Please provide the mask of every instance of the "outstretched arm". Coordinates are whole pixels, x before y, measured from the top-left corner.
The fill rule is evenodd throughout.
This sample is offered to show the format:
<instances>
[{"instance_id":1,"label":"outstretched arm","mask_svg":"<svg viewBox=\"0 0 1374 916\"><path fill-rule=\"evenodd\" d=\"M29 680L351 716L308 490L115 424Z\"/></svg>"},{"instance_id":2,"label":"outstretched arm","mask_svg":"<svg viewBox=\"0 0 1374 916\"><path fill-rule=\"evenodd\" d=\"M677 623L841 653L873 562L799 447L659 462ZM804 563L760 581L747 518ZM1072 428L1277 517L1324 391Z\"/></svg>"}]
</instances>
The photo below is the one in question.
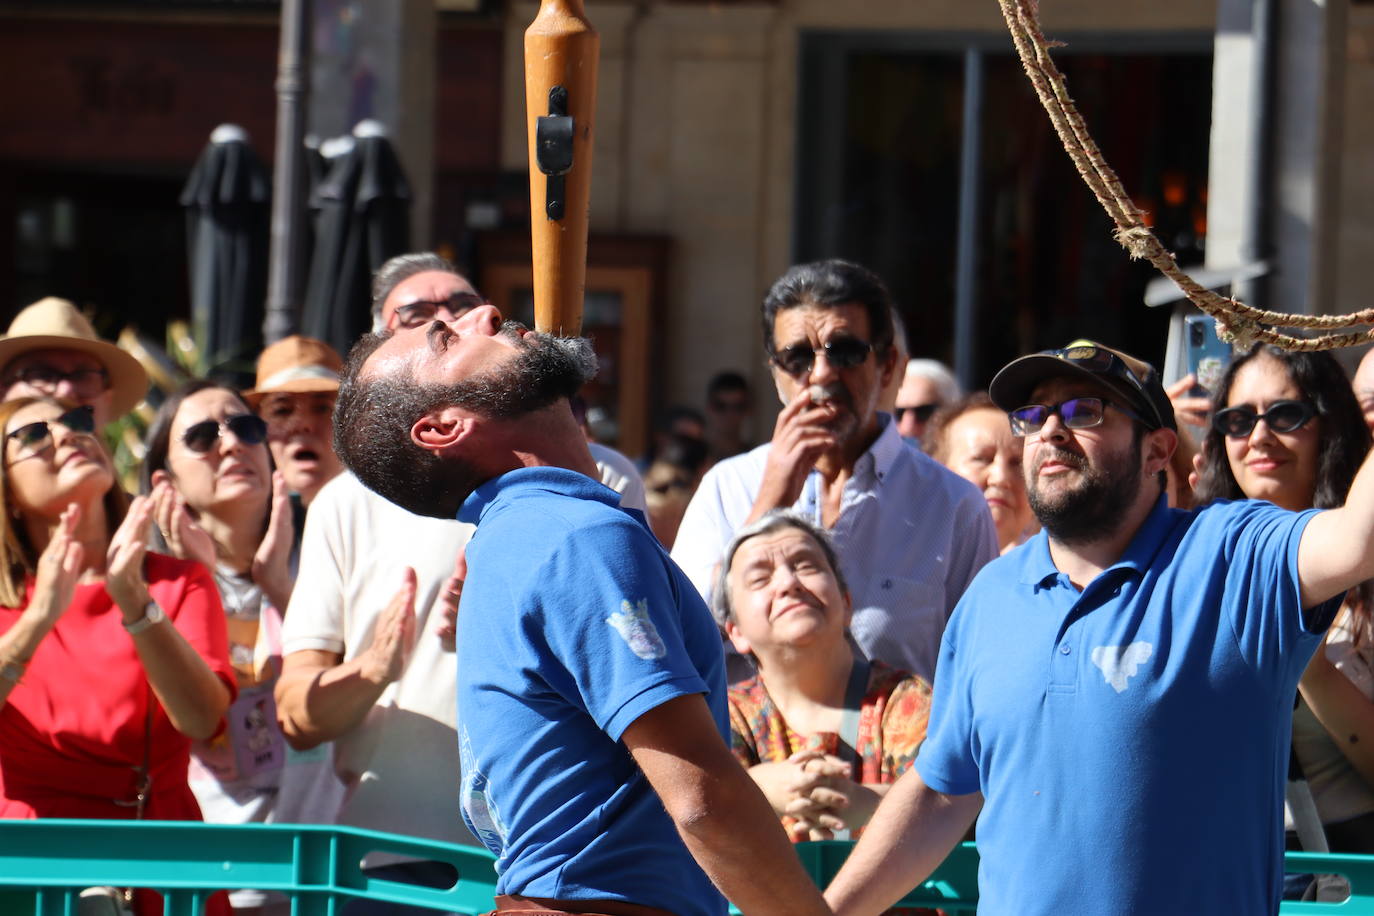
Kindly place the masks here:
<instances>
[{"instance_id":1,"label":"outstretched arm","mask_svg":"<svg viewBox=\"0 0 1374 916\"><path fill-rule=\"evenodd\" d=\"M1303 531L1298 557L1298 569L1303 608L1310 608L1349 589L1360 582L1374 577L1374 452L1370 453L1358 473L1342 507L1325 511L1312 518Z\"/></svg>"},{"instance_id":2,"label":"outstretched arm","mask_svg":"<svg viewBox=\"0 0 1374 916\"><path fill-rule=\"evenodd\" d=\"M902 775L891 787L850 856L824 894L837 916L857 916L881 913L929 876L968 831L982 806L981 793L953 796L940 793L926 785L914 768Z\"/></svg>"},{"instance_id":3,"label":"outstretched arm","mask_svg":"<svg viewBox=\"0 0 1374 916\"><path fill-rule=\"evenodd\" d=\"M695 694L673 699L641 715L623 732L622 739L660 798L694 858L720 890L748 916L803 916L830 913L817 888L803 869L767 800L725 745L703 698Z\"/></svg>"}]
</instances>

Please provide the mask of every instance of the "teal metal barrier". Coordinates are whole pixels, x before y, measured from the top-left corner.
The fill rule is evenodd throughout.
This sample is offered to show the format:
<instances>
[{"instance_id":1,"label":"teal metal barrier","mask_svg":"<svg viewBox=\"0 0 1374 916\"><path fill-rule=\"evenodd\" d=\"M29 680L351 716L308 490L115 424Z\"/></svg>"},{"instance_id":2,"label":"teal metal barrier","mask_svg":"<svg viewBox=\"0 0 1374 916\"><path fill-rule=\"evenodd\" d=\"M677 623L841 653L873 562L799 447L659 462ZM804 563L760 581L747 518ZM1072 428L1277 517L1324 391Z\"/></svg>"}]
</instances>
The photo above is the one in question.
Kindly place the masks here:
<instances>
[{"instance_id":1,"label":"teal metal barrier","mask_svg":"<svg viewBox=\"0 0 1374 916\"><path fill-rule=\"evenodd\" d=\"M65 820L0 821L0 916L75 916L77 895L87 887L103 886L151 888L163 895L166 916L198 916L205 899L216 890L246 888L283 892L293 899L297 916L335 916L350 899L384 901L474 916L491 909L496 883L493 857L485 849L409 838L352 828L310 825L213 825L180 822ZM1279 911L1291 916L1374 916L1374 856L1288 853L1286 863L1289 872L1343 874L1351 884L1351 898L1339 903L1284 902ZM952 914L976 911L978 856L973 843L958 846L930 879L902 899L900 906L940 908ZM449 863L458 874L454 887L440 890L370 877L361 872L361 860L374 852ZM832 841L800 844L795 848L809 875L822 887L832 879L851 850L852 842Z\"/></svg>"},{"instance_id":2,"label":"teal metal barrier","mask_svg":"<svg viewBox=\"0 0 1374 916\"><path fill-rule=\"evenodd\" d=\"M146 887L163 894L165 916L198 916L204 901L215 890L248 888L283 892L294 898L296 916L333 916L348 900L365 898L475 915L491 909L496 879L492 856L485 849L419 840L352 828L306 825L214 825L179 822L70 820L0 821L0 913L42 916L75 916L77 895L87 886ZM440 890L368 877L359 867L363 857L375 851L451 864L459 875L453 888Z\"/></svg>"}]
</instances>

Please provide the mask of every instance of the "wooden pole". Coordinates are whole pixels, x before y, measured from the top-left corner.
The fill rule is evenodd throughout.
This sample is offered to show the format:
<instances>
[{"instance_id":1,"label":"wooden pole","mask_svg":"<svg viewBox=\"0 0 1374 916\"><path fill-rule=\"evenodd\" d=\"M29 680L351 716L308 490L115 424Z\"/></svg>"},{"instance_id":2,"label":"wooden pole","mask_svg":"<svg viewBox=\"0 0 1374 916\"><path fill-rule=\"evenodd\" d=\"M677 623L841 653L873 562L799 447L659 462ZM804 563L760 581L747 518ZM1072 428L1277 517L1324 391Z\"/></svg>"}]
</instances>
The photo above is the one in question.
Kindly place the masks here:
<instances>
[{"instance_id":1,"label":"wooden pole","mask_svg":"<svg viewBox=\"0 0 1374 916\"><path fill-rule=\"evenodd\" d=\"M542 0L538 13L525 34L525 57L529 151L533 280L536 330L563 336L580 334L585 286L586 258L599 36L586 18L582 0Z\"/></svg>"}]
</instances>

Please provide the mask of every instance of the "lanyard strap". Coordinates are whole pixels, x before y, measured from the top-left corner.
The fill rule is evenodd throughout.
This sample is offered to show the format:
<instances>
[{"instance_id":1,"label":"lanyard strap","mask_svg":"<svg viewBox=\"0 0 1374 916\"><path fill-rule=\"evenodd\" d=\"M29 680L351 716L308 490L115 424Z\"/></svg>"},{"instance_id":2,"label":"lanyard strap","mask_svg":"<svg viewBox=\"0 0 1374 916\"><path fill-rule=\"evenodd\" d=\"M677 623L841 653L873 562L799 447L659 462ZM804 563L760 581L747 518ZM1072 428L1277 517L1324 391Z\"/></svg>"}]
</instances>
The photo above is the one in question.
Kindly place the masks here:
<instances>
[{"instance_id":1,"label":"lanyard strap","mask_svg":"<svg viewBox=\"0 0 1374 916\"><path fill-rule=\"evenodd\" d=\"M841 758L852 764L858 759L857 745L861 714L861 705L867 690L870 668L870 661L856 649L846 690L844 706L841 718L839 734L840 744L838 751Z\"/></svg>"}]
</instances>

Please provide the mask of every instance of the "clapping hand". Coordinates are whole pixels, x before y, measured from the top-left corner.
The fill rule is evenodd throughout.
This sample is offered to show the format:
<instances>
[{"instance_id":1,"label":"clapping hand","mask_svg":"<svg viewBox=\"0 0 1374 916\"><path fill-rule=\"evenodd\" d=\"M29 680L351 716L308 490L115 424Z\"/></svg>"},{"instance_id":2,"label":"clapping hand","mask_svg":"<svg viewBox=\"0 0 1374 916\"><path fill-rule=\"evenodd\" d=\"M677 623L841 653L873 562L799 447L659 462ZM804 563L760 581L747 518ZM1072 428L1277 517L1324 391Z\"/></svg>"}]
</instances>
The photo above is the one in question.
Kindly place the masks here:
<instances>
[{"instance_id":1,"label":"clapping hand","mask_svg":"<svg viewBox=\"0 0 1374 916\"><path fill-rule=\"evenodd\" d=\"M272 495L268 528L252 561L251 577L275 608L284 611L290 598L294 583L290 571L290 557L294 539L294 529L289 492L282 473L278 471L272 475Z\"/></svg>"},{"instance_id":2,"label":"clapping hand","mask_svg":"<svg viewBox=\"0 0 1374 916\"><path fill-rule=\"evenodd\" d=\"M435 630L444 651L456 651L456 624L462 592L467 573L467 568L465 556L466 546L460 548L455 561L454 573L442 586L434 609L440 614L440 622Z\"/></svg>"},{"instance_id":3,"label":"clapping hand","mask_svg":"<svg viewBox=\"0 0 1374 916\"><path fill-rule=\"evenodd\" d=\"M34 590L30 606L40 612L49 624L54 623L70 605L84 563L84 546L75 539L74 533L81 517L81 508L73 502L62 514L58 525L47 545L38 558Z\"/></svg>"},{"instance_id":4,"label":"clapping hand","mask_svg":"<svg viewBox=\"0 0 1374 916\"><path fill-rule=\"evenodd\" d=\"M156 522L169 552L172 556L199 562L211 570L215 568L216 558L215 545L209 534L195 521L182 495L168 482L164 480L155 487L150 495Z\"/></svg>"},{"instance_id":5,"label":"clapping hand","mask_svg":"<svg viewBox=\"0 0 1374 916\"><path fill-rule=\"evenodd\" d=\"M362 676L377 684L389 684L400 678L404 670L414 643L415 631L415 616L416 574L412 568L406 567L403 572L403 579L401 587L378 618L374 626L371 644L359 657L362 664Z\"/></svg>"},{"instance_id":6,"label":"clapping hand","mask_svg":"<svg viewBox=\"0 0 1374 916\"><path fill-rule=\"evenodd\" d=\"M122 611L126 623L142 618L150 599L143 568L151 525L156 509L156 500L150 496L140 496L133 499L123 521L111 539L106 555L106 589Z\"/></svg>"}]
</instances>

